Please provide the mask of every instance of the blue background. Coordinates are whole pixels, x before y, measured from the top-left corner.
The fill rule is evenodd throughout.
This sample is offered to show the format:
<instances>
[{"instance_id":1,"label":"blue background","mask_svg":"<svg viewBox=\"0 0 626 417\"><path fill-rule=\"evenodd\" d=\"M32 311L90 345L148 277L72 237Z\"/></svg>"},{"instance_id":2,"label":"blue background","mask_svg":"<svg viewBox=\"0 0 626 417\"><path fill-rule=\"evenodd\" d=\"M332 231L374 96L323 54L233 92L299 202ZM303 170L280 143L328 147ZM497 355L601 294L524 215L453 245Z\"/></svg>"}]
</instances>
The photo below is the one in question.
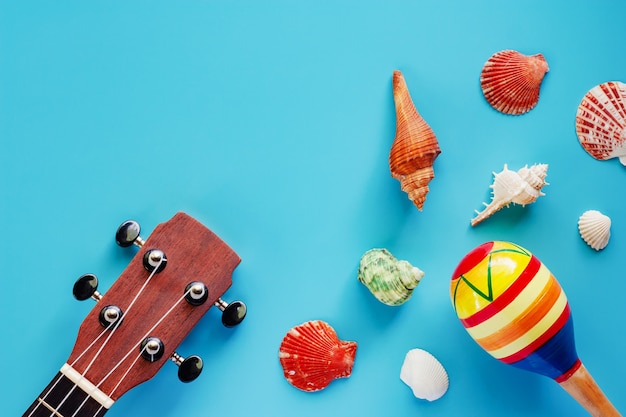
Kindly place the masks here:
<instances>
[{"instance_id":1,"label":"blue background","mask_svg":"<svg viewBox=\"0 0 626 417\"><path fill-rule=\"evenodd\" d=\"M72 348L77 328L94 303L75 301L70 293L75 278L88 271L99 275L103 293L121 273L133 254L114 245L113 235L120 222L130 217L141 222L144 236L180 209L195 217L225 240L243 258L225 299L244 299L250 313L239 328L223 329L217 310L212 308L178 349L181 355L200 354L205 360L204 374L190 385L177 382L175 365L169 364L153 379L124 395L106 415L208 416L226 412L244 416L384 416L584 416L588 414L552 380L501 364L486 354L472 341L454 315L448 292L451 273L465 253L486 240L511 240L531 250L550 268L565 289L573 311L578 354L617 408L626 413L623 377L626 371L624 254L626 250L626 219L623 206L626 170L617 160L596 161L579 146L574 127L576 108L586 91L603 81L626 81L625 1L248 1L22 1L0 2L0 225L2 340L1 374L11 385L0 393L2 415L21 415L61 367ZM342 339L359 342L353 374L318 393L303 393L285 382L277 355L280 340L291 327L313 318L328 321ZM389 173L387 158L396 131L391 79L393 70L402 70L417 108L437 134L441 149L423 212L418 212ZM537 107L523 117L506 116L490 108L480 92L479 73L488 56L502 49L544 54L550 66ZM372 247L384 247L427 273L410 301L397 309L380 304L355 278L360 255ZM473 229L468 222L489 197L492 174L507 163L512 170L533 163L549 163L546 194L531 206L507 208ZM416 399L398 377L405 352L416 347L428 350L442 362L450 376L450 391L435 403ZM609 247L596 253L579 238L576 219L587 209L598 209L613 218Z\"/></svg>"}]
</instances>

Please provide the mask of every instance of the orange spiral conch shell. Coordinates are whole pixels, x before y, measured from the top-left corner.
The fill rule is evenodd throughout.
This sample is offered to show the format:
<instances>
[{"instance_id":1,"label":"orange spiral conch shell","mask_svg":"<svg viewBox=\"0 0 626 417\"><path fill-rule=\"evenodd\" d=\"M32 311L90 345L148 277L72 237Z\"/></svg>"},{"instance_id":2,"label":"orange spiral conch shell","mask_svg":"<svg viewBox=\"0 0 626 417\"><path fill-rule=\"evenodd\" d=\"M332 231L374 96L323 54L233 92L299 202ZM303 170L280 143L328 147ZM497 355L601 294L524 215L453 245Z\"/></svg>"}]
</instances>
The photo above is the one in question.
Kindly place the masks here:
<instances>
[{"instance_id":1,"label":"orange spiral conch shell","mask_svg":"<svg viewBox=\"0 0 626 417\"><path fill-rule=\"evenodd\" d=\"M503 113L513 115L520 115L526 113L535 107L539 100L540 86L545 75L549 70L545 57L541 54L528 56L513 50L503 50L492 55L483 66L480 79L482 91L486 99L492 107Z\"/></svg>"},{"instance_id":2,"label":"orange spiral conch shell","mask_svg":"<svg viewBox=\"0 0 626 417\"><path fill-rule=\"evenodd\" d=\"M407 193L409 198L421 212L429 189L428 184L434 177L433 165L436 158L441 152L436 136L431 128L418 112L413 103L404 78L401 72L396 70L393 75L393 91L396 113L396 135L389 156L389 164L392 177L400 181L402 190Z\"/></svg>"}]
</instances>

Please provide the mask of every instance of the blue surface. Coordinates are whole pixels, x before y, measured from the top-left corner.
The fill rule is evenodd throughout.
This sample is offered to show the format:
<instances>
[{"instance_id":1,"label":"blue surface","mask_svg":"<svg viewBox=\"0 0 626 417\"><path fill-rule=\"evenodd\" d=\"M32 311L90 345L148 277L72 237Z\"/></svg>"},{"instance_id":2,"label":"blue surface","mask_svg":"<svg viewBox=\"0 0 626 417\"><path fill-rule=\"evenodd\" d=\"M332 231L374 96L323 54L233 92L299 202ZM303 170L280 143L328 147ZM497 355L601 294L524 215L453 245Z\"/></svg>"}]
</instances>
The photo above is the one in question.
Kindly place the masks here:
<instances>
[{"instance_id":1,"label":"blue surface","mask_svg":"<svg viewBox=\"0 0 626 417\"><path fill-rule=\"evenodd\" d=\"M567 293L574 318L577 352L612 402L625 414L624 378L626 361L624 254L626 250L625 169L617 160L598 162L581 149L574 130L574 116L582 96L595 85L610 80L626 81L625 27L617 17L626 15L625 1L502 2L498 1L178 1L34 1L0 2L0 223L2 266L3 357L0 370L10 387L1 391L0 412L7 416L21 415L61 367L72 348L78 326L94 303L74 301L70 293L74 280L86 271L98 274L105 292L132 256L114 245L113 233L120 222L131 217L141 222L144 235L182 209L215 231L243 258L225 299L243 299L250 313L239 329L222 329L218 312L212 309L178 349L181 355L199 354L205 359L205 372L194 384L178 383L174 364L167 365L155 378L129 392L114 405L107 416L204 416L230 412L243 416L365 416L402 415L445 416L584 416L588 414L551 379L498 363L471 340L454 314L448 294L450 275L465 253L486 240L509 240L528 248L551 269ZM293 326L312 319L328 320L341 338L359 342L353 375L315 394L300 392L284 381L276 352L284 334ZM441 149L423 212L417 211L388 172L387 156L396 130L390 78L394 69L403 71L417 108L437 134ZM550 66L537 108L518 118L493 111L482 97L478 79L483 64L492 53L504 49L544 54ZM425 277L408 304L395 308L380 305L355 278L359 257L371 247L383 247L425 271ZM547 194L531 206L507 208L473 229L468 222L489 196L492 173L507 163L512 170L533 163L549 163ZM416 399L398 377L405 352L416 347L428 350L440 360L450 375L450 389L444 397L432 403ZM612 235L608 248L596 253L579 238L576 219L587 209L598 209L613 218Z\"/></svg>"}]
</instances>

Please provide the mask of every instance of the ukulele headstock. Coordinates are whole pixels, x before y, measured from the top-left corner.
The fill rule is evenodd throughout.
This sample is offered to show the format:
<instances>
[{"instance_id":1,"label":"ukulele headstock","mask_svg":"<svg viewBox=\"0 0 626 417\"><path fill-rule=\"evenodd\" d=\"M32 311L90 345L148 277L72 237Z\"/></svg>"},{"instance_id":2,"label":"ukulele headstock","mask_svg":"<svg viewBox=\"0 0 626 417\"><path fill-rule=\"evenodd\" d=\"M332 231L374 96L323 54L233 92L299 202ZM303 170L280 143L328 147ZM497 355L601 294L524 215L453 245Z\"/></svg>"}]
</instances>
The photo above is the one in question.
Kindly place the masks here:
<instances>
[{"instance_id":1,"label":"ukulele headstock","mask_svg":"<svg viewBox=\"0 0 626 417\"><path fill-rule=\"evenodd\" d=\"M153 377L167 360L171 360L179 366L179 378L186 383L196 378L202 370L202 360L196 356L184 358L174 351L212 305L222 310L222 323L229 328L238 324L245 318L246 305L238 301L228 304L220 298L232 284L231 274L240 262L239 256L215 234L185 213L177 213L172 219L157 226L145 242L139 235L139 225L133 221L124 222L117 231L116 240L121 247L137 246L139 250L121 275L103 296L97 290L97 278L89 273L80 277L74 287L74 295L79 301L92 297L98 302L81 324L75 345L65 366L70 368L67 372L94 385L98 391L115 401L133 387Z\"/></svg>"}]
</instances>

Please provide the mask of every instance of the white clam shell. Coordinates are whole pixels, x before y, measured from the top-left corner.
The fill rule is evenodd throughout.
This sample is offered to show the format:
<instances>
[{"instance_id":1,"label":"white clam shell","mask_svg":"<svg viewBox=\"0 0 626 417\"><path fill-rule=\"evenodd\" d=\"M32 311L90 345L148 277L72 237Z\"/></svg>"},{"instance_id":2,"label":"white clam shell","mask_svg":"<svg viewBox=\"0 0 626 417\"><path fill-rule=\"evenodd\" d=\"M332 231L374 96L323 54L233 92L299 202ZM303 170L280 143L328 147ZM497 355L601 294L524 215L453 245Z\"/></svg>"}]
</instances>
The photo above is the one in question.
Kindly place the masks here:
<instances>
[{"instance_id":1,"label":"white clam shell","mask_svg":"<svg viewBox=\"0 0 626 417\"><path fill-rule=\"evenodd\" d=\"M596 210L588 210L581 215L578 221L578 229L583 240L591 247L597 251L605 248L609 241L610 235L611 219L607 216Z\"/></svg>"},{"instance_id":2,"label":"white clam shell","mask_svg":"<svg viewBox=\"0 0 626 417\"><path fill-rule=\"evenodd\" d=\"M411 388L415 397L431 401L441 398L446 392L449 386L449 380L447 372L439 361L431 354L423 349L415 348L407 352L405 359L400 372L400 379Z\"/></svg>"}]
</instances>

